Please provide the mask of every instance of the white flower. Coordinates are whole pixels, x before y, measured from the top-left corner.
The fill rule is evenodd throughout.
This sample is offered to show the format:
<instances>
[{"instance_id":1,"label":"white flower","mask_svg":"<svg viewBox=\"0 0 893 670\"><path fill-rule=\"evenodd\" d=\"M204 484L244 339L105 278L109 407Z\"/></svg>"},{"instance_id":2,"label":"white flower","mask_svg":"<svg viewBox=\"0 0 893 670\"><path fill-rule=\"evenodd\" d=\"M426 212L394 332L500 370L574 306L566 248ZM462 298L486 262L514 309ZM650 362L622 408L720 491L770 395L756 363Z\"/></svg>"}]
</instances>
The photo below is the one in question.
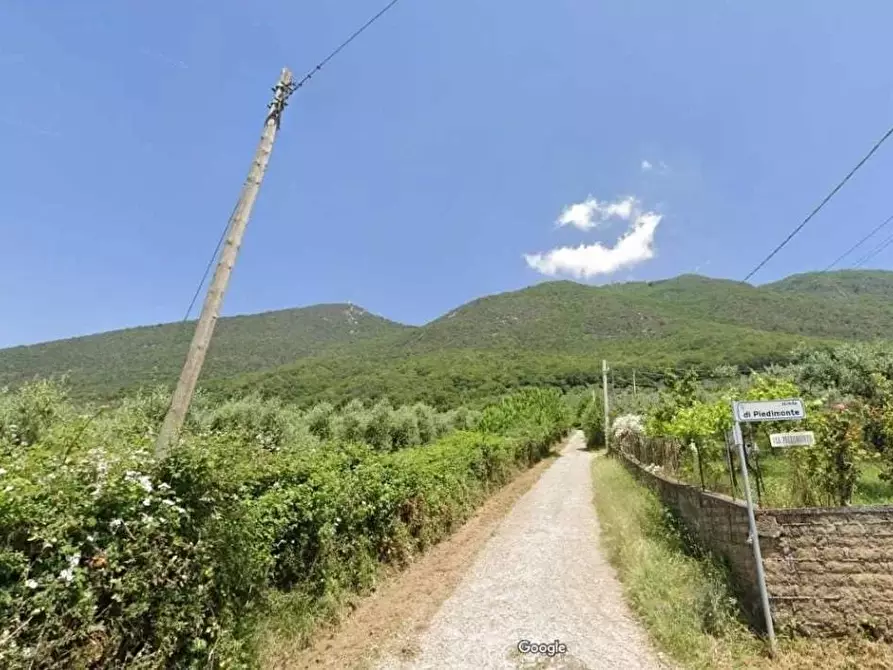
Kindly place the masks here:
<instances>
[{"instance_id":1,"label":"white flower","mask_svg":"<svg viewBox=\"0 0 893 670\"><path fill-rule=\"evenodd\" d=\"M615 437L619 439L627 436L636 435L640 435L644 433L644 427L641 416L633 414L628 414L617 417L612 424L612 432Z\"/></svg>"},{"instance_id":2,"label":"white flower","mask_svg":"<svg viewBox=\"0 0 893 670\"><path fill-rule=\"evenodd\" d=\"M26 586L31 589L34 589L38 588L38 583L36 580L32 579L28 579L25 583Z\"/></svg>"},{"instance_id":3,"label":"white flower","mask_svg":"<svg viewBox=\"0 0 893 670\"><path fill-rule=\"evenodd\" d=\"M59 575L59 580L69 584L73 580L74 576L74 572L72 568L68 568L61 571Z\"/></svg>"},{"instance_id":4,"label":"white flower","mask_svg":"<svg viewBox=\"0 0 893 670\"><path fill-rule=\"evenodd\" d=\"M116 529L123 524L123 523L122 519L118 518L117 518L110 521L109 525L112 530Z\"/></svg>"},{"instance_id":5,"label":"white flower","mask_svg":"<svg viewBox=\"0 0 893 670\"><path fill-rule=\"evenodd\" d=\"M3 468L0 468L0 476L7 474L7 470Z\"/></svg>"},{"instance_id":6,"label":"white flower","mask_svg":"<svg viewBox=\"0 0 893 670\"><path fill-rule=\"evenodd\" d=\"M150 506L151 504L151 499L149 496L142 501L142 505L145 506Z\"/></svg>"},{"instance_id":7,"label":"white flower","mask_svg":"<svg viewBox=\"0 0 893 670\"><path fill-rule=\"evenodd\" d=\"M158 485L159 490L160 490L167 491L165 490L170 490L171 487L166 483L162 483Z\"/></svg>"},{"instance_id":8,"label":"white flower","mask_svg":"<svg viewBox=\"0 0 893 670\"><path fill-rule=\"evenodd\" d=\"M8 485L4 488L4 492L7 493L13 490L13 486L9 485Z\"/></svg>"},{"instance_id":9,"label":"white flower","mask_svg":"<svg viewBox=\"0 0 893 670\"><path fill-rule=\"evenodd\" d=\"M80 561L81 556L79 552L69 557L68 561L71 568L77 567Z\"/></svg>"},{"instance_id":10,"label":"white flower","mask_svg":"<svg viewBox=\"0 0 893 670\"><path fill-rule=\"evenodd\" d=\"M95 537L92 535L88 535L87 537L87 541L91 542L91 543L95 541Z\"/></svg>"},{"instance_id":11,"label":"white flower","mask_svg":"<svg viewBox=\"0 0 893 670\"><path fill-rule=\"evenodd\" d=\"M160 501L162 502L162 504L169 506L173 506L175 505L174 501L173 501L169 499L164 499Z\"/></svg>"},{"instance_id":12,"label":"white flower","mask_svg":"<svg viewBox=\"0 0 893 670\"><path fill-rule=\"evenodd\" d=\"M142 476L137 479L137 483L147 492L152 492L153 488L150 478L147 476Z\"/></svg>"}]
</instances>

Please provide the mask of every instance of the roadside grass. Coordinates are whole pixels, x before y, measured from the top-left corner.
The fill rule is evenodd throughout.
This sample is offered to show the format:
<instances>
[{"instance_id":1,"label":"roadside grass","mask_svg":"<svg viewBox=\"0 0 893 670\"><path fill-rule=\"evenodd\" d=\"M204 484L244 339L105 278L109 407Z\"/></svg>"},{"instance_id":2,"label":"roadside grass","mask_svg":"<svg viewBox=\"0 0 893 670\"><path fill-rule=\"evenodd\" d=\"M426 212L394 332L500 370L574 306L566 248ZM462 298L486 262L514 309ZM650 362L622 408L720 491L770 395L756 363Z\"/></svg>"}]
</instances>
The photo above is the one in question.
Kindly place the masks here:
<instances>
[{"instance_id":1,"label":"roadside grass","mask_svg":"<svg viewBox=\"0 0 893 670\"><path fill-rule=\"evenodd\" d=\"M593 461L594 499L601 527L601 541L609 559L617 570L630 606L649 632L657 648L682 668L842 668L893 668L893 648L889 645L860 639L834 640L780 639L780 655L775 659L768 658L763 642L737 617L737 605L729 589L725 571L717 562L686 545L672 520L653 493L641 485L614 459L600 455Z\"/></svg>"}]
</instances>

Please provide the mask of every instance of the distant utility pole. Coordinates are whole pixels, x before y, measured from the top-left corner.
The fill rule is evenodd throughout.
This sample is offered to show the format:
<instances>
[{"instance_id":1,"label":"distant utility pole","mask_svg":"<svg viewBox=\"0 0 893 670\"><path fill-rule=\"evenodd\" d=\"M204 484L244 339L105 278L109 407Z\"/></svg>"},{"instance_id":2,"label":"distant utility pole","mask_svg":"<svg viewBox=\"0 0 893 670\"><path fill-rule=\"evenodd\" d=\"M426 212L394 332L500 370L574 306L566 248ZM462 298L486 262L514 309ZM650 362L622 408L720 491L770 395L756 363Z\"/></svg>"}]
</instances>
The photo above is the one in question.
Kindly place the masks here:
<instances>
[{"instance_id":1,"label":"distant utility pole","mask_svg":"<svg viewBox=\"0 0 893 670\"><path fill-rule=\"evenodd\" d=\"M602 371L604 410L604 432L606 449L610 449L609 436L609 403L607 377L608 367L606 360L603 359Z\"/></svg>"},{"instance_id":2,"label":"distant utility pole","mask_svg":"<svg viewBox=\"0 0 893 670\"><path fill-rule=\"evenodd\" d=\"M176 441L186 417L219 314L221 305L252 209L268 164L277 132L279 128L281 115L294 88L293 77L288 68L284 68L274 89L274 97L268 106L269 110L255 155L235 209L229 222L225 243L203 306L181 375L155 445L155 455L160 458L165 456Z\"/></svg>"}]
</instances>

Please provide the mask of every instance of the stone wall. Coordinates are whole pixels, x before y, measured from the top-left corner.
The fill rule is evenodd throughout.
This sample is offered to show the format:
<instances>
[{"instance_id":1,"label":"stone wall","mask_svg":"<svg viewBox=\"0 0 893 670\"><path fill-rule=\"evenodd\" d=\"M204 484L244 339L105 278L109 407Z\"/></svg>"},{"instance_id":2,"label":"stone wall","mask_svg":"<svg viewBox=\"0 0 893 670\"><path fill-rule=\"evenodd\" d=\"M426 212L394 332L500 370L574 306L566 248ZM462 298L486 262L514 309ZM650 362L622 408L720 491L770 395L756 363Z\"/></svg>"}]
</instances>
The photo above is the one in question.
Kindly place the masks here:
<instances>
[{"instance_id":1,"label":"stone wall","mask_svg":"<svg viewBox=\"0 0 893 670\"><path fill-rule=\"evenodd\" d=\"M893 638L893 507L871 507L794 509L771 509L757 511L757 521L764 566L775 621L801 634L827 636L862 633L887 639Z\"/></svg>"},{"instance_id":2,"label":"stone wall","mask_svg":"<svg viewBox=\"0 0 893 670\"><path fill-rule=\"evenodd\" d=\"M893 506L878 507L783 509L756 509L756 518L773 619L778 630L789 630L803 635L834 636L864 633L884 639L893 639ZM727 562L745 616L758 630L764 627L751 545L747 541L749 534L746 506L742 502L676 481L649 470L631 456L621 455L621 460L638 479L657 492L664 504L674 510L701 545Z\"/></svg>"}]
</instances>

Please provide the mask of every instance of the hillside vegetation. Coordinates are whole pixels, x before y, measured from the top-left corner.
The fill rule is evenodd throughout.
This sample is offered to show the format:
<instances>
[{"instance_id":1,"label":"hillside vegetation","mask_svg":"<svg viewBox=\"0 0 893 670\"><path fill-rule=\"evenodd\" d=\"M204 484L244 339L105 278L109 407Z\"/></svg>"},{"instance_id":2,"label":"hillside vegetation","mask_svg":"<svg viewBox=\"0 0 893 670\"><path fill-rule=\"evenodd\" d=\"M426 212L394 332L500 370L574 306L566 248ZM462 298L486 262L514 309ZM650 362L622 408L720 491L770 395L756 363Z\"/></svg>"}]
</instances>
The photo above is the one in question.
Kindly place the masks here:
<instances>
[{"instance_id":1,"label":"hillside vegetation","mask_svg":"<svg viewBox=\"0 0 893 670\"><path fill-rule=\"evenodd\" d=\"M73 389L87 395L113 396L124 390L158 384L171 384L178 378L195 326L195 321L134 328L28 346L21 346L0 350L0 386L15 385L36 377L69 375ZM359 307L343 304L333 304L277 311L254 315L221 318L218 323L203 373L206 380L290 363L298 358L321 353L331 349L401 332L407 327L374 315Z\"/></svg>"},{"instance_id":2,"label":"hillside vegetation","mask_svg":"<svg viewBox=\"0 0 893 670\"><path fill-rule=\"evenodd\" d=\"M472 301L421 327L404 326L342 304L222 319L204 371L203 384L212 392L225 395L252 390L306 404L322 400L338 402L354 397L388 397L401 403L421 399L443 406L490 397L521 384L572 386L598 379L602 359L646 371L689 366L704 368L725 364L757 368L773 362L786 362L796 347L885 338L893 331L893 273L874 271L800 274L764 287L691 275L655 282L637 282L594 287L567 281L550 282ZM33 377L66 373L76 396L112 397L131 388L153 384L171 385L176 379L193 328L171 324L0 351L0 384L14 385Z\"/></svg>"}]
</instances>

